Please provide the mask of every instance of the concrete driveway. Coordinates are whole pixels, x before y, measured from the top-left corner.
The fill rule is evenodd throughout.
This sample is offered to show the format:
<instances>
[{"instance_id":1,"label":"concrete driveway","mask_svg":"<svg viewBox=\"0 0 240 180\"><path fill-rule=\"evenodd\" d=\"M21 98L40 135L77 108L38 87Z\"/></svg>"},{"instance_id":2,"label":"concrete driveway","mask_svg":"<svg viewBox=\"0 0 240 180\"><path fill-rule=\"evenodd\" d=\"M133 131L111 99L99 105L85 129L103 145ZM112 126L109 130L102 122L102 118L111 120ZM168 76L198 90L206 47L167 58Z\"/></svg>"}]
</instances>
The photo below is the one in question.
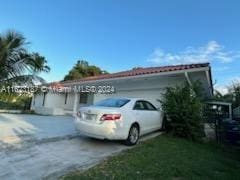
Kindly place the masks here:
<instances>
[{"instance_id":1,"label":"concrete driveway","mask_svg":"<svg viewBox=\"0 0 240 180\"><path fill-rule=\"evenodd\" d=\"M55 179L71 171L78 170L83 170L95 165L104 159L112 155L128 148L130 148L117 142L94 140L80 135L76 132L73 123L73 118L69 116L48 116L26 115L0 114L0 175L0 180L15 180L20 179L22 180ZM160 134L156 133L144 138L149 138Z\"/></svg>"},{"instance_id":2,"label":"concrete driveway","mask_svg":"<svg viewBox=\"0 0 240 180\"><path fill-rule=\"evenodd\" d=\"M46 116L34 115L12 114L6 114L2 113L0 116L0 148L4 148L7 146L11 146L13 147L20 143L21 144L27 141L42 140L46 140L54 138L58 138L68 136L76 136L77 133L74 127L73 121L73 117L69 116Z\"/></svg>"}]
</instances>

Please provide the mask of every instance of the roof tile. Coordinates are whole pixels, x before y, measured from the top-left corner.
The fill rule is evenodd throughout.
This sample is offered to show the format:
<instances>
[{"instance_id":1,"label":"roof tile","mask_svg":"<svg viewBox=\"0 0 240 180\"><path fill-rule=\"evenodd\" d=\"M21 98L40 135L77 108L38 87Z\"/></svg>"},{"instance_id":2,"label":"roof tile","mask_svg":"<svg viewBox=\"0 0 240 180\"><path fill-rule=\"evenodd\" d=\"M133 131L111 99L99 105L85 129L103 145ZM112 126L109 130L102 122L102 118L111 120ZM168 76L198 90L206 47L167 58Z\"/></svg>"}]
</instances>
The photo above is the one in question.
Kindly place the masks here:
<instances>
[{"instance_id":1,"label":"roof tile","mask_svg":"<svg viewBox=\"0 0 240 180\"><path fill-rule=\"evenodd\" d=\"M197 68L208 67L209 65L209 63L201 63L199 64L190 64L180 65L168 66L156 67L138 68L130 70L120 72L109 74L105 74L96 76L88 77L76 80L63 81L60 83L64 84L80 82L92 81L93 80L111 79L115 78L124 77L137 76L147 74L152 74L164 72L177 71L182 70L193 69Z\"/></svg>"}]
</instances>

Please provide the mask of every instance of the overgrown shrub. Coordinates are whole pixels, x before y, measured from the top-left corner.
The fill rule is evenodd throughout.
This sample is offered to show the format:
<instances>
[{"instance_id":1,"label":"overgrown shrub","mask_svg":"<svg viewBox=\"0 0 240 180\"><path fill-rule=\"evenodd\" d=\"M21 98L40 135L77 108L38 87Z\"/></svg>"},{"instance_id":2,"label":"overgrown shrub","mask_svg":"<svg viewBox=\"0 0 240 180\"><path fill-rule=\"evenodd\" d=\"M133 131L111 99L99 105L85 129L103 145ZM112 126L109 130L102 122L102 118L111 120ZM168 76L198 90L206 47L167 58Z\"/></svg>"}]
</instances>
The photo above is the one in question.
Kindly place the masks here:
<instances>
[{"instance_id":1,"label":"overgrown shrub","mask_svg":"<svg viewBox=\"0 0 240 180\"><path fill-rule=\"evenodd\" d=\"M181 86L171 87L167 88L163 96L162 106L163 110L167 116L166 131L176 136L185 138L193 140L197 140L204 135L203 130L203 119L202 110L201 93L200 95L201 89L201 85L197 82L191 86L186 83Z\"/></svg>"},{"instance_id":2,"label":"overgrown shrub","mask_svg":"<svg viewBox=\"0 0 240 180\"><path fill-rule=\"evenodd\" d=\"M29 95L25 95L9 94L5 94L1 93L0 96L0 109L17 110L26 110L30 109L31 101L31 97Z\"/></svg>"}]
</instances>

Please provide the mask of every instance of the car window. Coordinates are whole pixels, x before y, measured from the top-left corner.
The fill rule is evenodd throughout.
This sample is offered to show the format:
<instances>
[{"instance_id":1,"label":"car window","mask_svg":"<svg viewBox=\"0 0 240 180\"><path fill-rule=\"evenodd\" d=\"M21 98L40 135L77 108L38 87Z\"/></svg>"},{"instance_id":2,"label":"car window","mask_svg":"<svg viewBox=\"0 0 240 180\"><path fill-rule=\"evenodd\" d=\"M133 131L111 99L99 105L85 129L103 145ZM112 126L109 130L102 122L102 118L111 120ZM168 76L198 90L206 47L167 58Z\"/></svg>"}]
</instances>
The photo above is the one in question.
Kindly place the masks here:
<instances>
[{"instance_id":1,"label":"car window","mask_svg":"<svg viewBox=\"0 0 240 180\"><path fill-rule=\"evenodd\" d=\"M157 110L150 102L144 101L145 109L150 110Z\"/></svg>"},{"instance_id":2,"label":"car window","mask_svg":"<svg viewBox=\"0 0 240 180\"><path fill-rule=\"evenodd\" d=\"M108 98L110 99L106 99L96 103L97 104L93 104L96 106L111 107L122 107L127 104L130 100L128 99L122 99Z\"/></svg>"},{"instance_id":3,"label":"car window","mask_svg":"<svg viewBox=\"0 0 240 180\"><path fill-rule=\"evenodd\" d=\"M133 109L136 110L144 110L144 106L142 101L137 101L135 104Z\"/></svg>"},{"instance_id":4,"label":"car window","mask_svg":"<svg viewBox=\"0 0 240 180\"><path fill-rule=\"evenodd\" d=\"M135 104L133 109L136 110L157 110L150 102L144 101L137 101Z\"/></svg>"}]
</instances>

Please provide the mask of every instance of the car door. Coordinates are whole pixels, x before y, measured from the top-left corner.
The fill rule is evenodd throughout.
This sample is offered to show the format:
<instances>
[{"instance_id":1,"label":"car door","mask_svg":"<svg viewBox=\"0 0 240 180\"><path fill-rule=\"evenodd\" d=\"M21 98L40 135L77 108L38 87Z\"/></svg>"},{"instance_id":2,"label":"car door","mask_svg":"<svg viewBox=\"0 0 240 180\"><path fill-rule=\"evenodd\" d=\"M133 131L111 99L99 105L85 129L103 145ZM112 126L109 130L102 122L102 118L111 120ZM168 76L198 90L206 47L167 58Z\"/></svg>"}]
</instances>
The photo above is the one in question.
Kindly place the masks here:
<instances>
[{"instance_id":1,"label":"car door","mask_svg":"<svg viewBox=\"0 0 240 180\"><path fill-rule=\"evenodd\" d=\"M140 100L136 101L133 107L134 118L140 125L141 130L140 131L141 134L145 134L146 133L150 130L151 126L149 122L148 120L147 122L147 120L149 116L146 110L144 105L144 101L143 101Z\"/></svg>"},{"instance_id":2,"label":"car door","mask_svg":"<svg viewBox=\"0 0 240 180\"><path fill-rule=\"evenodd\" d=\"M161 128L162 118L161 116L162 114L154 105L147 101L145 101L143 102L144 108L146 111L146 115L149 122L149 132L156 130Z\"/></svg>"}]
</instances>

